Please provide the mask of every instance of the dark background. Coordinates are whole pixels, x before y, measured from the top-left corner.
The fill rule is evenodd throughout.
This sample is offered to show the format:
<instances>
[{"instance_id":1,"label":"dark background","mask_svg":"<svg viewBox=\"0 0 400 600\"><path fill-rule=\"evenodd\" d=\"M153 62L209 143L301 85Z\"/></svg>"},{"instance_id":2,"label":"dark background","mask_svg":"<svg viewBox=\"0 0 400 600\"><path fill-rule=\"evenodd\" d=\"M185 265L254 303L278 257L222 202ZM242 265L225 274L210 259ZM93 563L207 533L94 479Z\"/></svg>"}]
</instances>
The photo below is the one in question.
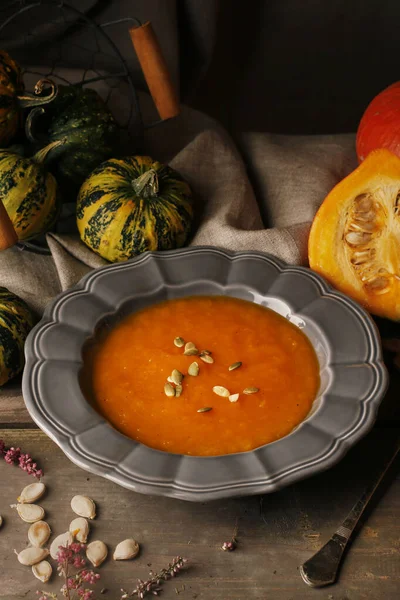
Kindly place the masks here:
<instances>
[{"instance_id":1,"label":"dark background","mask_svg":"<svg viewBox=\"0 0 400 600\"><path fill-rule=\"evenodd\" d=\"M230 130L252 130L282 133L330 133L355 131L364 109L376 94L390 84L400 79L399 66L400 32L400 2L396 0L220 0L214 54L208 72L191 99L191 104L217 118Z\"/></svg>"}]
</instances>

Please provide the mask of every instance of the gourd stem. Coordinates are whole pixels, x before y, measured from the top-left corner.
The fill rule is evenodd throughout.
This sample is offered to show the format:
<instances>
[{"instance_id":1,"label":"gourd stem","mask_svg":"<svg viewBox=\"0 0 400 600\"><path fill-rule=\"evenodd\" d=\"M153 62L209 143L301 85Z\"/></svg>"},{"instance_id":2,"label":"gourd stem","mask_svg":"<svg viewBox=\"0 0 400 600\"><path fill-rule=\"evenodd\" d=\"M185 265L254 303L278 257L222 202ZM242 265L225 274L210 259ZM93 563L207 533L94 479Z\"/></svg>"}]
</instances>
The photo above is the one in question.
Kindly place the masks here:
<instances>
[{"instance_id":1,"label":"gourd stem","mask_svg":"<svg viewBox=\"0 0 400 600\"><path fill-rule=\"evenodd\" d=\"M52 80L48 79L40 79L36 84L34 90L34 94L26 93L22 95L17 96L18 105L22 108L31 107L43 105L48 103L55 99L58 94L58 87ZM37 97L42 93L44 88L46 84L50 85L51 89L50 93L43 97Z\"/></svg>"},{"instance_id":2,"label":"gourd stem","mask_svg":"<svg viewBox=\"0 0 400 600\"><path fill-rule=\"evenodd\" d=\"M32 158L33 161L39 164L40 164L44 163L47 157L49 152L60 146L65 144L67 140L63 139L64 140L58 140L51 143L46 146L38 151Z\"/></svg>"},{"instance_id":3,"label":"gourd stem","mask_svg":"<svg viewBox=\"0 0 400 600\"><path fill-rule=\"evenodd\" d=\"M28 115L26 119L25 126L25 134L29 141L33 143L37 143L40 142L40 139L36 138L34 134L34 131L37 118L45 113L45 110L41 107L37 107L32 109Z\"/></svg>"},{"instance_id":4,"label":"gourd stem","mask_svg":"<svg viewBox=\"0 0 400 600\"><path fill-rule=\"evenodd\" d=\"M159 191L159 186L158 177L157 173L155 169L150 169L132 181L132 186L136 195L142 198L149 198L157 196Z\"/></svg>"}]
</instances>

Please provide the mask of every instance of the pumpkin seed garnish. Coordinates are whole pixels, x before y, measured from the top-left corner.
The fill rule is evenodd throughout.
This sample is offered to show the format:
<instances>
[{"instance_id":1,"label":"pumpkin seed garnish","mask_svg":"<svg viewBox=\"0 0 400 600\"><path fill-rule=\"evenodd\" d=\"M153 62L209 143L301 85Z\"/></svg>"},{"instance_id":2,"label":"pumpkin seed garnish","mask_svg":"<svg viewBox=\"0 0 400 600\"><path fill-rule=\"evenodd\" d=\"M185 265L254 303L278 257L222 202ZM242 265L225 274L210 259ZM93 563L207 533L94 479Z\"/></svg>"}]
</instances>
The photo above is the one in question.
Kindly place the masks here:
<instances>
[{"instance_id":1,"label":"pumpkin seed garnish","mask_svg":"<svg viewBox=\"0 0 400 600\"><path fill-rule=\"evenodd\" d=\"M24 503L33 503L41 497L44 493L46 488L44 484L40 482L36 482L26 486L22 491L20 495L17 499L19 503L23 504Z\"/></svg>"},{"instance_id":2,"label":"pumpkin seed garnish","mask_svg":"<svg viewBox=\"0 0 400 600\"><path fill-rule=\"evenodd\" d=\"M245 394L249 394L248 395L256 393L259 391L259 388L255 387L248 387L243 390L244 395Z\"/></svg>"},{"instance_id":3,"label":"pumpkin seed garnish","mask_svg":"<svg viewBox=\"0 0 400 600\"><path fill-rule=\"evenodd\" d=\"M191 356L199 354L199 352L194 343L192 342L187 342L185 345L184 355L187 356Z\"/></svg>"},{"instance_id":4,"label":"pumpkin seed garnish","mask_svg":"<svg viewBox=\"0 0 400 600\"><path fill-rule=\"evenodd\" d=\"M180 394L181 396L183 390L183 386L181 384L177 384L175 390L175 397L180 397Z\"/></svg>"},{"instance_id":5,"label":"pumpkin seed garnish","mask_svg":"<svg viewBox=\"0 0 400 600\"><path fill-rule=\"evenodd\" d=\"M42 559L42 561L32 566L32 572L35 577L44 583L48 582L52 574L52 567L48 561Z\"/></svg>"},{"instance_id":6,"label":"pumpkin seed garnish","mask_svg":"<svg viewBox=\"0 0 400 600\"><path fill-rule=\"evenodd\" d=\"M104 542L100 541L101 540L96 540L87 545L86 550L86 555L87 559L91 562L94 567L97 567L101 565L107 557L108 551L107 547Z\"/></svg>"},{"instance_id":7,"label":"pumpkin seed garnish","mask_svg":"<svg viewBox=\"0 0 400 600\"><path fill-rule=\"evenodd\" d=\"M188 369L188 374L192 376L197 376L199 373L199 366L197 362L192 362Z\"/></svg>"},{"instance_id":8,"label":"pumpkin seed garnish","mask_svg":"<svg viewBox=\"0 0 400 600\"><path fill-rule=\"evenodd\" d=\"M173 383L173 380L171 375L167 377L167 381L170 383Z\"/></svg>"},{"instance_id":9,"label":"pumpkin seed garnish","mask_svg":"<svg viewBox=\"0 0 400 600\"><path fill-rule=\"evenodd\" d=\"M174 369L171 374L172 383L173 383L176 385L180 385L182 381L183 377L183 375L179 370L175 369Z\"/></svg>"},{"instance_id":10,"label":"pumpkin seed garnish","mask_svg":"<svg viewBox=\"0 0 400 600\"><path fill-rule=\"evenodd\" d=\"M171 397L175 396L175 390L171 383L166 383L164 386L164 392L166 396Z\"/></svg>"},{"instance_id":11,"label":"pumpkin seed garnish","mask_svg":"<svg viewBox=\"0 0 400 600\"><path fill-rule=\"evenodd\" d=\"M242 366L242 362L238 361L236 362L235 362L228 367L228 370L231 371L235 370Z\"/></svg>"},{"instance_id":12,"label":"pumpkin seed garnish","mask_svg":"<svg viewBox=\"0 0 400 600\"><path fill-rule=\"evenodd\" d=\"M212 407L204 407L197 410L198 413L203 413L208 412L212 410Z\"/></svg>"},{"instance_id":13,"label":"pumpkin seed garnish","mask_svg":"<svg viewBox=\"0 0 400 600\"><path fill-rule=\"evenodd\" d=\"M221 386L214 386L213 388L213 392L218 395L224 397L229 397L230 395L230 393L225 387Z\"/></svg>"},{"instance_id":14,"label":"pumpkin seed garnish","mask_svg":"<svg viewBox=\"0 0 400 600\"><path fill-rule=\"evenodd\" d=\"M127 560L135 558L138 554L140 549L138 542L131 538L130 538L121 542L117 545L113 554L113 560Z\"/></svg>"},{"instance_id":15,"label":"pumpkin seed garnish","mask_svg":"<svg viewBox=\"0 0 400 600\"><path fill-rule=\"evenodd\" d=\"M178 336L179 337L175 337L174 341L174 345L179 348L184 346L185 344L185 342L183 338Z\"/></svg>"},{"instance_id":16,"label":"pumpkin seed garnish","mask_svg":"<svg viewBox=\"0 0 400 600\"><path fill-rule=\"evenodd\" d=\"M47 557L49 553L48 549L33 547L28 547L18 553L15 551L17 555L18 560L22 565L29 566L35 565L43 560Z\"/></svg>"},{"instance_id":17,"label":"pumpkin seed garnish","mask_svg":"<svg viewBox=\"0 0 400 600\"><path fill-rule=\"evenodd\" d=\"M207 354L205 354L202 352L201 354L200 352L199 358L204 362L210 364L214 363L214 360L211 355Z\"/></svg>"},{"instance_id":18,"label":"pumpkin seed garnish","mask_svg":"<svg viewBox=\"0 0 400 600\"><path fill-rule=\"evenodd\" d=\"M56 536L52 542L50 546L50 555L55 561L57 558L57 554L59 550L59 546L67 546L73 543L74 539L72 533L68 531Z\"/></svg>"},{"instance_id":19,"label":"pumpkin seed garnish","mask_svg":"<svg viewBox=\"0 0 400 600\"><path fill-rule=\"evenodd\" d=\"M94 519L96 515L96 506L93 500L89 497L81 495L77 495L72 498L71 503L71 507L74 513L82 517L90 519Z\"/></svg>"},{"instance_id":20,"label":"pumpkin seed garnish","mask_svg":"<svg viewBox=\"0 0 400 600\"><path fill-rule=\"evenodd\" d=\"M239 398L239 393L235 393L237 394L233 394L229 396L229 401L233 403L237 402Z\"/></svg>"}]
</instances>

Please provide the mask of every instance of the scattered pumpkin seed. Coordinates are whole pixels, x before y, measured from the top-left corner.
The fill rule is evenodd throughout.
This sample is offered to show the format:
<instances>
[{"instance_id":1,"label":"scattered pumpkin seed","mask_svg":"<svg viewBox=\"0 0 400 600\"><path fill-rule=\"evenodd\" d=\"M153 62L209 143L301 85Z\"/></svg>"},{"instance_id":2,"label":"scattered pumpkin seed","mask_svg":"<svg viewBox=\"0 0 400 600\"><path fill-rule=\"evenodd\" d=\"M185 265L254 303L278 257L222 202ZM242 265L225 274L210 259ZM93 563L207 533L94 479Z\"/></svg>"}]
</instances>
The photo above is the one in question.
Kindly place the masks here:
<instances>
[{"instance_id":1,"label":"scattered pumpkin seed","mask_svg":"<svg viewBox=\"0 0 400 600\"><path fill-rule=\"evenodd\" d=\"M242 366L242 362L238 361L239 362L235 362L228 367L228 370L231 371L235 370Z\"/></svg>"},{"instance_id":2,"label":"scattered pumpkin seed","mask_svg":"<svg viewBox=\"0 0 400 600\"><path fill-rule=\"evenodd\" d=\"M194 343L192 342L187 342L185 345L184 355L186 356L190 356L199 354L199 352Z\"/></svg>"},{"instance_id":3,"label":"scattered pumpkin seed","mask_svg":"<svg viewBox=\"0 0 400 600\"><path fill-rule=\"evenodd\" d=\"M167 382L172 383L173 383L173 381L172 376L168 376L167 378Z\"/></svg>"},{"instance_id":4,"label":"scattered pumpkin seed","mask_svg":"<svg viewBox=\"0 0 400 600\"><path fill-rule=\"evenodd\" d=\"M233 403L237 402L239 398L239 393L235 393L237 394L233 394L229 396L229 401Z\"/></svg>"},{"instance_id":5,"label":"scattered pumpkin seed","mask_svg":"<svg viewBox=\"0 0 400 600\"><path fill-rule=\"evenodd\" d=\"M207 350L203 350L202 349L201 354L206 355L211 355L212 353L211 351Z\"/></svg>"},{"instance_id":6,"label":"scattered pumpkin seed","mask_svg":"<svg viewBox=\"0 0 400 600\"><path fill-rule=\"evenodd\" d=\"M40 562L46 558L49 554L49 550L44 548L28 547L23 550L17 554L18 561L23 565L27 566L31 566L36 564Z\"/></svg>"},{"instance_id":7,"label":"scattered pumpkin seed","mask_svg":"<svg viewBox=\"0 0 400 600\"><path fill-rule=\"evenodd\" d=\"M17 504L16 508L19 515L22 520L28 523L33 523L42 520L45 514L44 510L41 506L33 504Z\"/></svg>"},{"instance_id":8,"label":"scattered pumpkin seed","mask_svg":"<svg viewBox=\"0 0 400 600\"><path fill-rule=\"evenodd\" d=\"M73 543L73 536L71 532L67 531L57 536L52 542L50 546L50 555L55 561L57 558L57 554L59 550L59 546L64 546L64 547Z\"/></svg>"},{"instance_id":9,"label":"scattered pumpkin seed","mask_svg":"<svg viewBox=\"0 0 400 600\"><path fill-rule=\"evenodd\" d=\"M243 390L244 395L245 394L249 394L248 395L256 393L259 391L259 388L255 387L248 387Z\"/></svg>"},{"instance_id":10,"label":"scattered pumpkin seed","mask_svg":"<svg viewBox=\"0 0 400 600\"><path fill-rule=\"evenodd\" d=\"M183 390L183 386L179 384L177 384L175 390L175 397L180 397L180 394L181 396Z\"/></svg>"},{"instance_id":11,"label":"scattered pumpkin seed","mask_svg":"<svg viewBox=\"0 0 400 600\"><path fill-rule=\"evenodd\" d=\"M35 577L44 583L48 582L52 574L52 568L49 562L43 559L42 561L32 566L32 572Z\"/></svg>"},{"instance_id":12,"label":"scattered pumpkin seed","mask_svg":"<svg viewBox=\"0 0 400 600\"><path fill-rule=\"evenodd\" d=\"M179 348L184 346L185 344L185 342L183 338L178 336L174 340L175 347L176 346Z\"/></svg>"},{"instance_id":13,"label":"scattered pumpkin seed","mask_svg":"<svg viewBox=\"0 0 400 600\"><path fill-rule=\"evenodd\" d=\"M19 503L33 503L41 497L44 493L46 488L44 484L40 482L36 482L38 483L33 483L25 487L22 491L20 495L17 499Z\"/></svg>"},{"instance_id":14,"label":"scattered pumpkin seed","mask_svg":"<svg viewBox=\"0 0 400 600\"><path fill-rule=\"evenodd\" d=\"M49 538L51 534L51 530L47 522L43 521L37 521L30 526L28 532L28 539L32 546L40 548L45 545Z\"/></svg>"},{"instance_id":15,"label":"scattered pumpkin seed","mask_svg":"<svg viewBox=\"0 0 400 600\"><path fill-rule=\"evenodd\" d=\"M93 500L86 496L81 495L77 495L72 498L71 503L71 507L73 511L79 516L84 517L90 519L94 519L96 515L96 506Z\"/></svg>"},{"instance_id":16,"label":"scattered pumpkin seed","mask_svg":"<svg viewBox=\"0 0 400 600\"><path fill-rule=\"evenodd\" d=\"M101 565L107 557L108 551L107 547L104 542L98 540L92 542L87 546L86 551L86 555L87 559L91 562L94 567L97 567Z\"/></svg>"},{"instance_id":17,"label":"scattered pumpkin seed","mask_svg":"<svg viewBox=\"0 0 400 600\"><path fill-rule=\"evenodd\" d=\"M188 369L188 374L192 376L198 376L199 372L199 365L196 361L192 363L191 364Z\"/></svg>"},{"instance_id":18,"label":"scattered pumpkin seed","mask_svg":"<svg viewBox=\"0 0 400 600\"><path fill-rule=\"evenodd\" d=\"M203 413L208 412L212 410L212 407L204 407L197 410L198 413Z\"/></svg>"},{"instance_id":19,"label":"scattered pumpkin seed","mask_svg":"<svg viewBox=\"0 0 400 600\"><path fill-rule=\"evenodd\" d=\"M214 360L211 355L203 353L200 353L199 358L204 362L210 364L214 363Z\"/></svg>"},{"instance_id":20,"label":"scattered pumpkin seed","mask_svg":"<svg viewBox=\"0 0 400 600\"><path fill-rule=\"evenodd\" d=\"M176 385L177 385L181 384L183 377L183 375L179 370L175 369L172 372L171 376L172 382Z\"/></svg>"},{"instance_id":21,"label":"scattered pumpkin seed","mask_svg":"<svg viewBox=\"0 0 400 600\"><path fill-rule=\"evenodd\" d=\"M113 560L127 560L135 558L138 554L140 549L139 545L134 539L130 538L119 543L116 547L113 556Z\"/></svg>"},{"instance_id":22,"label":"scattered pumpkin seed","mask_svg":"<svg viewBox=\"0 0 400 600\"><path fill-rule=\"evenodd\" d=\"M213 388L213 392L217 395L221 396L222 397L229 397L230 395L230 393L225 387L221 386L214 386Z\"/></svg>"},{"instance_id":23,"label":"scattered pumpkin seed","mask_svg":"<svg viewBox=\"0 0 400 600\"><path fill-rule=\"evenodd\" d=\"M166 383L164 386L164 392L166 396L171 397L175 396L175 390L171 383Z\"/></svg>"},{"instance_id":24,"label":"scattered pumpkin seed","mask_svg":"<svg viewBox=\"0 0 400 600\"><path fill-rule=\"evenodd\" d=\"M69 528L69 532L75 537L78 542L82 543L86 543L89 532L89 524L86 518L78 517L71 521Z\"/></svg>"}]
</instances>

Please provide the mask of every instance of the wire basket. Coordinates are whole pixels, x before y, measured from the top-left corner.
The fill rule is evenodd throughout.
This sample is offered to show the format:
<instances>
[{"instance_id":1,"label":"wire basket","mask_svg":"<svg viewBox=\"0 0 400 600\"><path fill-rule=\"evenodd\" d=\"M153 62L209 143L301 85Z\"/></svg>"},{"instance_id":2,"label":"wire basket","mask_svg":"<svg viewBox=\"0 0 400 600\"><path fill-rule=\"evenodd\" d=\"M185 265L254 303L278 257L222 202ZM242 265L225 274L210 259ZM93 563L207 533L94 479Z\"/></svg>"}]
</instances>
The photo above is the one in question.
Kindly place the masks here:
<instances>
[{"instance_id":1,"label":"wire basket","mask_svg":"<svg viewBox=\"0 0 400 600\"><path fill-rule=\"evenodd\" d=\"M77 86L87 86L96 90L109 108L120 128L120 148L126 149L127 153L139 153L143 143L144 126L136 89L126 61L109 35L110 30L120 28L122 34L128 35L128 26L141 25L140 21L134 18L127 18L105 23L99 24L69 4L60 0L13 0L0 7L0 47L10 53L19 63L23 70L26 89L32 89L39 78L50 78L57 84ZM59 233L75 232L75 202L65 202L62 208L61 214L52 231ZM29 242L18 242L20 249L35 251L41 253L50 253L44 235ZM146 126L157 125L161 120Z\"/></svg>"}]
</instances>

